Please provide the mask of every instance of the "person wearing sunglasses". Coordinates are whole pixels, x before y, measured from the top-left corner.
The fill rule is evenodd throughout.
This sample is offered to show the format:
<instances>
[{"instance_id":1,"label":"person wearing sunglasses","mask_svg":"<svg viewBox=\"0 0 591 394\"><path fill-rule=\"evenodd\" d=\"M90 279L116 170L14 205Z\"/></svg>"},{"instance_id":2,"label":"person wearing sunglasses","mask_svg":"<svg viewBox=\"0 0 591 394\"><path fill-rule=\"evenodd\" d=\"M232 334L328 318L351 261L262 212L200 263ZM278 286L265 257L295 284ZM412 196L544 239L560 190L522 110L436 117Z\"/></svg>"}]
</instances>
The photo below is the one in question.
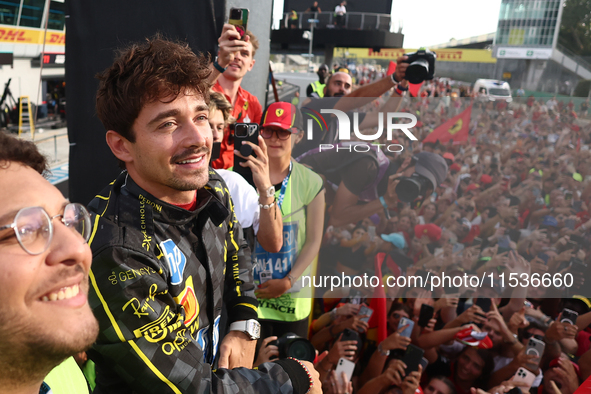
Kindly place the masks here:
<instances>
[{"instance_id":1,"label":"person wearing sunglasses","mask_svg":"<svg viewBox=\"0 0 591 394\"><path fill-rule=\"evenodd\" d=\"M265 140L269 162L270 179L275 188L275 203L280 210L283 220L283 244L279 252L272 253L257 245L254 252L255 269L254 274L255 282L259 285L256 292L259 303L258 313L261 324L261 337L275 336L280 337L285 333L291 332L303 337L308 337L308 318L312 310L312 292L309 286L302 287L302 276L309 276L314 272L322 239L324 219L324 190L322 178L311 170L292 159L292 147L303 135L302 114L292 103L277 102L270 105L263 114L261 128L261 135Z\"/></svg>"},{"instance_id":2,"label":"person wearing sunglasses","mask_svg":"<svg viewBox=\"0 0 591 394\"><path fill-rule=\"evenodd\" d=\"M0 372L0 390L4 393L46 393L51 389L56 392L70 386L70 392L89 393L85 379L72 357L90 347L98 334L98 324L90 308L87 297L89 286L88 275L93 257L87 242L91 233L89 213L83 206L66 200L57 188L50 184L42 175L47 168L46 160L37 150L35 145L0 132L0 265Z\"/></svg>"},{"instance_id":3,"label":"person wearing sunglasses","mask_svg":"<svg viewBox=\"0 0 591 394\"><path fill-rule=\"evenodd\" d=\"M195 55L187 44L168 41L157 36L122 50L112 65L99 75L99 89L97 95L97 113L106 130L106 140L112 152L126 169L88 204L93 214L91 245L93 252L91 303L100 325L99 337L88 355L96 364L96 387L93 393L168 393L227 392L239 387L251 386L255 392L274 393L279 384L296 393L321 392L318 376L312 364L289 359L263 364L253 371L254 351L261 328L257 320L258 303L255 297L250 252L235 214L231 197L221 176L209 167L213 138L209 120L209 66L205 57ZM229 332L220 339L220 321L223 308L227 308Z\"/></svg>"}]
</instances>

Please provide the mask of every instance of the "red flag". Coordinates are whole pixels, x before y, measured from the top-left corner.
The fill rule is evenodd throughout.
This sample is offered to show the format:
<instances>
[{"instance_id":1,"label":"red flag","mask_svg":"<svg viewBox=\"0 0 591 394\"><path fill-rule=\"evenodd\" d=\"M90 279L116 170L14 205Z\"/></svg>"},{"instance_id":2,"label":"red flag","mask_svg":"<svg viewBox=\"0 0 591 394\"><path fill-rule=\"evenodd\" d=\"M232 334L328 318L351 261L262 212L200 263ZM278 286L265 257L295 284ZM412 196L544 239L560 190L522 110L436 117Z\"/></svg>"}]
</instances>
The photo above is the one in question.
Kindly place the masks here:
<instances>
[{"instance_id":1,"label":"red flag","mask_svg":"<svg viewBox=\"0 0 591 394\"><path fill-rule=\"evenodd\" d=\"M579 387L575 392L574 394L580 394L589 393L591 389L591 377L587 378L583 383L583 384L579 386Z\"/></svg>"},{"instance_id":2,"label":"red flag","mask_svg":"<svg viewBox=\"0 0 591 394\"><path fill-rule=\"evenodd\" d=\"M455 144L468 141L472 104L468 108L458 115L447 121L432 131L422 142L435 142L438 140L443 144L447 143L451 138Z\"/></svg>"},{"instance_id":3,"label":"red flag","mask_svg":"<svg viewBox=\"0 0 591 394\"><path fill-rule=\"evenodd\" d=\"M413 97L418 97L419 92L423 82L416 84L409 83L409 92L412 96Z\"/></svg>"},{"instance_id":4,"label":"red flag","mask_svg":"<svg viewBox=\"0 0 591 394\"><path fill-rule=\"evenodd\" d=\"M387 76L388 76L392 75L395 71L396 69L397 63L391 60L389 63L388 69L387 72Z\"/></svg>"}]
</instances>

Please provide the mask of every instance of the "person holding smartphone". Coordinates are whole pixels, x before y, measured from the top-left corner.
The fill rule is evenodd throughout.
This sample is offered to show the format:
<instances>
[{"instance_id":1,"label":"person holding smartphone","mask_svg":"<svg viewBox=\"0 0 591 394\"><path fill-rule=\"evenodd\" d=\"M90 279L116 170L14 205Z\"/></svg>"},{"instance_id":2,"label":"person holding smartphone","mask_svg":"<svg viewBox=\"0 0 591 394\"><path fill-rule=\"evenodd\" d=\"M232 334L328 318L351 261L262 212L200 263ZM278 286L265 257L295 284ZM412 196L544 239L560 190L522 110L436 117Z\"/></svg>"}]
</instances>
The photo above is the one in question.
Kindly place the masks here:
<instances>
[{"instance_id":1,"label":"person holding smartphone","mask_svg":"<svg viewBox=\"0 0 591 394\"><path fill-rule=\"evenodd\" d=\"M269 161L269 171L271 183L274 187L274 201L283 219L283 244L279 252L271 253L258 244L254 251L254 274L255 282L258 286L255 292L259 301L258 314L261 324L263 338L272 335L280 337L285 333L291 332L303 337L307 337L308 329L308 318L312 310L312 291L310 287L301 288L301 276L314 272L322 239L324 219L324 190L322 178L311 170L293 160L291 154L293 145L303 137L303 128L302 115L292 103L278 102L272 104L266 109L261 122L261 136L265 139ZM263 281L263 276L270 279Z\"/></svg>"},{"instance_id":2,"label":"person holding smartphone","mask_svg":"<svg viewBox=\"0 0 591 394\"><path fill-rule=\"evenodd\" d=\"M255 64L254 56L259 46L259 42L252 32L247 29L243 37L234 26L228 23L223 26L221 37L218 39L219 47L218 55L211 65L211 72L209 80L213 85L212 89L217 92L222 93L232 105L231 115L235 118L237 123L260 123L262 112L262 107L258 99L240 86L243 79L248 72L252 70ZM230 133L226 133L222 139L220 157L211 164L214 169L226 169L234 166L234 142Z\"/></svg>"}]
</instances>

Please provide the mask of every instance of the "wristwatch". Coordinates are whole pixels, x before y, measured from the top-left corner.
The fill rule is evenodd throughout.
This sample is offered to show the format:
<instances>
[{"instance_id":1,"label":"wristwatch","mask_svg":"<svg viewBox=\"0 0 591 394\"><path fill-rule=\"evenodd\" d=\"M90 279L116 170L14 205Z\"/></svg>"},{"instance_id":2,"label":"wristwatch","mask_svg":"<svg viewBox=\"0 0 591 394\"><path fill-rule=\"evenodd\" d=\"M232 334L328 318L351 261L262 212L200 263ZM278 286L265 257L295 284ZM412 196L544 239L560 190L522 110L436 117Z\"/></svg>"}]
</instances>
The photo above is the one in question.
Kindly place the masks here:
<instances>
[{"instance_id":1,"label":"wristwatch","mask_svg":"<svg viewBox=\"0 0 591 394\"><path fill-rule=\"evenodd\" d=\"M268 198L274 197L275 193L275 190L274 186L271 186L265 190L265 196Z\"/></svg>"},{"instance_id":2,"label":"wristwatch","mask_svg":"<svg viewBox=\"0 0 591 394\"><path fill-rule=\"evenodd\" d=\"M380 343L377 348L378 351L384 356L389 356L390 354L390 350L383 350L382 348L382 344Z\"/></svg>"},{"instance_id":3,"label":"wristwatch","mask_svg":"<svg viewBox=\"0 0 591 394\"><path fill-rule=\"evenodd\" d=\"M251 340L258 340L260 337L260 324L257 320L253 319L245 320L235 322L230 325L229 331L238 331L243 332L249 336Z\"/></svg>"}]
</instances>

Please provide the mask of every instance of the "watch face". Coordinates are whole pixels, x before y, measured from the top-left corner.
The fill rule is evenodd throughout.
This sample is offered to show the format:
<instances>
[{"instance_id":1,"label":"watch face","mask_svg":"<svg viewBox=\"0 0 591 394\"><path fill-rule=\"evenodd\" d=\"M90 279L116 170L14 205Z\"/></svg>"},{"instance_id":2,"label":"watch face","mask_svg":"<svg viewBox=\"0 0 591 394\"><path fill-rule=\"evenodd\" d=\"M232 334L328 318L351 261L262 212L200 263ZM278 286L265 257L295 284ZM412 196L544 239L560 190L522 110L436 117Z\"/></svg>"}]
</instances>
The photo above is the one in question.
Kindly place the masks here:
<instances>
[{"instance_id":1,"label":"watch face","mask_svg":"<svg viewBox=\"0 0 591 394\"><path fill-rule=\"evenodd\" d=\"M260 338L260 325L258 321L254 320L249 320L248 323L247 331L250 336L256 339Z\"/></svg>"}]
</instances>

